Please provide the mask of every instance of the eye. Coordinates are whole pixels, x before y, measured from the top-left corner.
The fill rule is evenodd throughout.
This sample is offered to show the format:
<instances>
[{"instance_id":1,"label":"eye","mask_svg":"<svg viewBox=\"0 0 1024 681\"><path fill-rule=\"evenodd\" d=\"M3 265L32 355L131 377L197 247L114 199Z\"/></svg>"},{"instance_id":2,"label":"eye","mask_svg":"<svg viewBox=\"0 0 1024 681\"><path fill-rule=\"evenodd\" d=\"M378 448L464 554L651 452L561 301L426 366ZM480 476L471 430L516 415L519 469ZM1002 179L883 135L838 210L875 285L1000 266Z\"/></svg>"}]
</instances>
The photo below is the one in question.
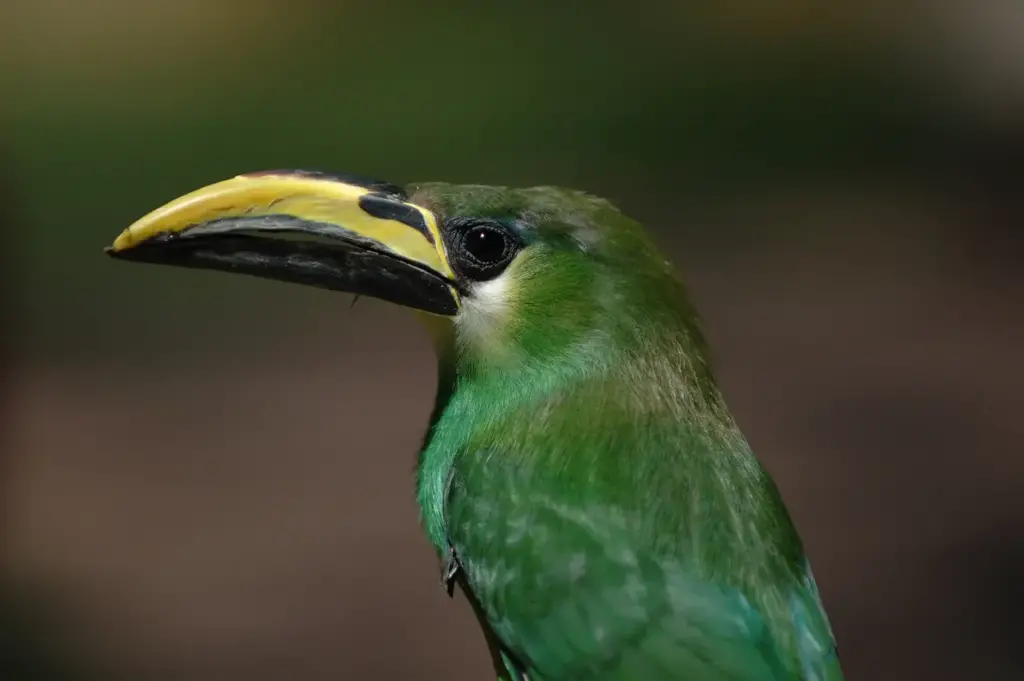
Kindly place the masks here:
<instances>
[{"instance_id":1,"label":"eye","mask_svg":"<svg viewBox=\"0 0 1024 681\"><path fill-rule=\"evenodd\" d=\"M508 265L521 247L520 241L503 226L497 223L476 221L456 226L451 252L452 263L464 277L480 281L491 279L499 275Z\"/></svg>"},{"instance_id":2,"label":"eye","mask_svg":"<svg viewBox=\"0 0 1024 681\"><path fill-rule=\"evenodd\" d=\"M466 253L482 264L493 264L499 262L506 257L509 245L508 240L503 233L496 229L486 226L475 226L468 231L463 239L463 247Z\"/></svg>"}]
</instances>

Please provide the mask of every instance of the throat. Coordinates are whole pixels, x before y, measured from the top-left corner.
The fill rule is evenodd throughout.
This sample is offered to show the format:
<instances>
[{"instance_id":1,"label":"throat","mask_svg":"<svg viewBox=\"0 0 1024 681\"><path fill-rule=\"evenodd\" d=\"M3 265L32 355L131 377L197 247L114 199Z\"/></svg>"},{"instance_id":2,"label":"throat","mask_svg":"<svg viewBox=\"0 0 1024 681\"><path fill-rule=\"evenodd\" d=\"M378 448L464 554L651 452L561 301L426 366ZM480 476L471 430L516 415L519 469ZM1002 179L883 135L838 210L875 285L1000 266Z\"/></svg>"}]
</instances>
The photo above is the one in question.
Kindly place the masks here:
<instances>
[{"instance_id":1,"label":"throat","mask_svg":"<svg viewBox=\"0 0 1024 681\"><path fill-rule=\"evenodd\" d=\"M443 561L448 550L446 512L447 495L463 457L489 456L497 452L529 448L522 456L543 456L544 440L553 431L575 439L590 439L602 446L625 432L651 427L729 439L732 425L701 355L693 352L685 335L670 336L659 344L625 333L615 334L613 329L590 328L561 339L528 348L523 337L512 364L487 358L467 357L462 346L462 329L455 325L440 340L437 394L430 425L419 458L417 474L417 498L428 537ZM566 462L550 461L556 470Z\"/></svg>"}]
</instances>

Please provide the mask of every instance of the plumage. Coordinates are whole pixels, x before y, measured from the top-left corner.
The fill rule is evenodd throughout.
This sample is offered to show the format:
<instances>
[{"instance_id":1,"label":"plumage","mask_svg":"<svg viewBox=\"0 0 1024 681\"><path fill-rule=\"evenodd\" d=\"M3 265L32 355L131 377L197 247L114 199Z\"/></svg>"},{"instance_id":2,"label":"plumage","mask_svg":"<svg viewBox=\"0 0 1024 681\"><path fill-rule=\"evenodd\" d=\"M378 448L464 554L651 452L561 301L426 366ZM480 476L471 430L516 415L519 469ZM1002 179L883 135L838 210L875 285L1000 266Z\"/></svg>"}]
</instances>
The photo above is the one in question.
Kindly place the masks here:
<instances>
[{"instance_id":1,"label":"plumage","mask_svg":"<svg viewBox=\"0 0 1024 681\"><path fill-rule=\"evenodd\" d=\"M412 191L413 199L447 214L485 216L517 221L529 244L502 275L503 303L480 313L488 319L457 320L451 344L442 349L449 369L421 462L419 498L432 541L441 553L452 548L465 574L465 584L511 659L510 678L525 672L532 681L665 679L838 681L840 677L832 635L798 537L772 481L757 462L725 406L707 365L705 345L683 287L638 225L601 200L575 192L547 189L523 190L429 187Z\"/></svg>"},{"instance_id":2,"label":"plumage","mask_svg":"<svg viewBox=\"0 0 1024 681\"><path fill-rule=\"evenodd\" d=\"M444 568L443 580L463 588L481 623L499 675L510 681L842 681L835 641L798 535L772 480L754 456L715 383L698 320L681 281L639 224L604 200L573 190L420 184L401 190L389 184L318 173L278 171L238 177L198 190L144 217L120 236L110 252L120 258L236 271L378 297L419 309L437 344L439 362L437 398L417 466L417 494L426 531Z\"/></svg>"}]
</instances>

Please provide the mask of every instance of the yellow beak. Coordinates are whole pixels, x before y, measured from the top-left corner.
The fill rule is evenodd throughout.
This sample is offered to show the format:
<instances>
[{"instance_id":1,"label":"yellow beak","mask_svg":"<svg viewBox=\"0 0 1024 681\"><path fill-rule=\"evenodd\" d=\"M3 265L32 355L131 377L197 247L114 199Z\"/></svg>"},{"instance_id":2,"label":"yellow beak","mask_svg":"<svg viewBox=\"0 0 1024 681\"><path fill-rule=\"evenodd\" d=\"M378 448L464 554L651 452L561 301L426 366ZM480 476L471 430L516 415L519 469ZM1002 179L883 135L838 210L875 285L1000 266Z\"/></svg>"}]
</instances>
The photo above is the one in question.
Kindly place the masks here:
<instances>
[{"instance_id":1,"label":"yellow beak","mask_svg":"<svg viewBox=\"0 0 1024 681\"><path fill-rule=\"evenodd\" d=\"M121 233L106 251L114 258L196 268L224 270L370 296L439 315L456 315L461 302L437 217L429 210L407 201L404 192L396 186L353 177L289 170L241 175L188 193L145 215Z\"/></svg>"}]
</instances>

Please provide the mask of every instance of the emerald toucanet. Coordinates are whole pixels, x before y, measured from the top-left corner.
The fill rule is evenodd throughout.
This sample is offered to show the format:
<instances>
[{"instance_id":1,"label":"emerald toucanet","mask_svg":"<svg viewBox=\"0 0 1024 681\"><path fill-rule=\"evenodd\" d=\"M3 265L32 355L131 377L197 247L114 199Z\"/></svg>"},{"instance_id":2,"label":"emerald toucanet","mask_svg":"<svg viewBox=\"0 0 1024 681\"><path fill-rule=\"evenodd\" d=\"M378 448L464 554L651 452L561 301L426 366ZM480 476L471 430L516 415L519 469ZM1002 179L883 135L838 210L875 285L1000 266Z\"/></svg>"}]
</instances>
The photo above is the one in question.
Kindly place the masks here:
<instances>
[{"instance_id":1,"label":"emerald toucanet","mask_svg":"<svg viewBox=\"0 0 1024 681\"><path fill-rule=\"evenodd\" d=\"M418 310L435 337L440 365L437 398L417 468L417 492L427 533L437 551L449 590L457 583L474 606L501 679L538 681L838 681L842 678L834 639L797 532L773 482L755 458L715 384L696 316L682 283L639 225L606 201L578 191L546 187L523 189L431 183L401 187L362 178L304 171L270 171L239 176L187 194L145 216L119 235L107 253L120 259L231 271L372 296Z\"/></svg>"}]
</instances>

